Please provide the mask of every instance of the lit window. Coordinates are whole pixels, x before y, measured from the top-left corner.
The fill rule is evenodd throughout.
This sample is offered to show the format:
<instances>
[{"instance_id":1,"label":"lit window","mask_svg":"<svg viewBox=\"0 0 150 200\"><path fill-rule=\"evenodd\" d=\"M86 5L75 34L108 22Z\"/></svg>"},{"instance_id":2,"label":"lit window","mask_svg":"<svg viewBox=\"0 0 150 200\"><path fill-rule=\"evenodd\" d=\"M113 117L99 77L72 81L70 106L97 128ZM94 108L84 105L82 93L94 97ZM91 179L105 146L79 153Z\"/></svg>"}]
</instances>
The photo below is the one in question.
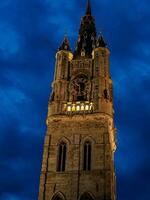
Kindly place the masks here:
<instances>
[{"instance_id":1,"label":"lit window","mask_svg":"<svg viewBox=\"0 0 150 200\"><path fill-rule=\"evenodd\" d=\"M84 111L91 111L93 107L93 103L91 102L85 101L87 102L79 102L73 103L69 102L66 104L64 104L64 111L71 112L77 112L81 111L79 112Z\"/></svg>"},{"instance_id":2,"label":"lit window","mask_svg":"<svg viewBox=\"0 0 150 200\"><path fill-rule=\"evenodd\" d=\"M68 106L67 109L67 111L71 111L71 106Z\"/></svg>"},{"instance_id":3,"label":"lit window","mask_svg":"<svg viewBox=\"0 0 150 200\"><path fill-rule=\"evenodd\" d=\"M78 111L80 111L80 106L78 104L76 107L77 112Z\"/></svg>"},{"instance_id":4,"label":"lit window","mask_svg":"<svg viewBox=\"0 0 150 200\"><path fill-rule=\"evenodd\" d=\"M72 109L72 111L75 111L75 104L73 104Z\"/></svg>"},{"instance_id":5,"label":"lit window","mask_svg":"<svg viewBox=\"0 0 150 200\"><path fill-rule=\"evenodd\" d=\"M81 111L84 111L84 104L82 104L81 107Z\"/></svg>"},{"instance_id":6,"label":"lit window","mask_svg":"<svg viewBox=\"0 0 150 200\"><path fill-rule=\"evenodd\" d=\"M89 105L86 105L85 108L85 110L89 110Z\"/></svg>"}]
</instances>

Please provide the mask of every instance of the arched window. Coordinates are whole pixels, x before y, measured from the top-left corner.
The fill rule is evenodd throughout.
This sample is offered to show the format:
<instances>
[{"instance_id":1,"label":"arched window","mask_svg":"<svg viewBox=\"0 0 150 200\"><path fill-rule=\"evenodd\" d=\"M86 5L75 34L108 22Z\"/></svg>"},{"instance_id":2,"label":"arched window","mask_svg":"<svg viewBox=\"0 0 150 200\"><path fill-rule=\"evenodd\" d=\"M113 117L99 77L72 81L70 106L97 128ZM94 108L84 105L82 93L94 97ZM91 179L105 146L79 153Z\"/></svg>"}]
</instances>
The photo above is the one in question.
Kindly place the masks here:
<instances>
[{"instance_id":1,"label":"arched window","mask_svg":"<svg viewBox=\"0 0 150 200\"><path fill-rule=\"evenodd\" d=\"M88 141L87 140L84 144L84 148L83 163L83 170L87 171L91 170L91 143Z\"/></svg>"},{"instance_id":2,"label":"arched window","mask_svg":"<svg viewBox=\"0 0 150 200\"><path fill-rule=\"evenodd\" d=\"M58 158L57 171L65 171L66 156L66 143L62 142L59 144L58 154Z\"/></svg>"},{"instance_id":3,"label":"arched window","mask_svg":"<svg viewBox=\"0 0 150 200\"><path fill-rule=\"evenodd\" d=\"M64 195L60 192L57 193L53 196L51 200L65 200Z\"/></svg>"},{"instance_id":4,"label":"arched window","mask_svg":"<svg viewBox=\"0 0 150 200\"><path fill-rule=\"evenodd\" d=\"M53 200L64 200L58 195L54 197Z\"/></svg>"},{"instance_id":5,"label":"arched window","mask_svg":"<svg viewBox=\"0 0 150 200\"><path fill-rule=\"evenodd\" d=\"M80 200L93 200L93 199L89 193L85 193L81 195Z\"/></svg>"}]
</instances>

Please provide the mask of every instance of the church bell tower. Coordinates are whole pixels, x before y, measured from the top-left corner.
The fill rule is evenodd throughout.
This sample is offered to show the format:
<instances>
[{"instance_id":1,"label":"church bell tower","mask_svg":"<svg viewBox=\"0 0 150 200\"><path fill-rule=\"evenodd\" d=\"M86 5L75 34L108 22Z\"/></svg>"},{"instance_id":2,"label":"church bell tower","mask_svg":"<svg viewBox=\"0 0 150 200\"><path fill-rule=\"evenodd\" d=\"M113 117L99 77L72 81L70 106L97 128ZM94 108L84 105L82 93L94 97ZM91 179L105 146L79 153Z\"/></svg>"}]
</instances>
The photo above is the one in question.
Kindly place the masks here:
<instances>
[{"instance_id":1,"label":"church bell tower","mask_svg":"<svg viewBox=\"0 0 150 200\"><path fill-rule=\"evenodd\" d=\"M109 58L110 52L104 39L101 33L97 38L95 21L92 15L90 2L88 0L85 15L81 18L81 22L76 46L74 51L71 50L67 36L66 35L56 55L56 61L54 79L52 85L52 90L48 104L47 129L44 145L42 166L40 180L39 195L38 200L116 200L115 185L114 154L116 147L114 120L112 82L109 70Z\"/></svg>"}]
</instances>

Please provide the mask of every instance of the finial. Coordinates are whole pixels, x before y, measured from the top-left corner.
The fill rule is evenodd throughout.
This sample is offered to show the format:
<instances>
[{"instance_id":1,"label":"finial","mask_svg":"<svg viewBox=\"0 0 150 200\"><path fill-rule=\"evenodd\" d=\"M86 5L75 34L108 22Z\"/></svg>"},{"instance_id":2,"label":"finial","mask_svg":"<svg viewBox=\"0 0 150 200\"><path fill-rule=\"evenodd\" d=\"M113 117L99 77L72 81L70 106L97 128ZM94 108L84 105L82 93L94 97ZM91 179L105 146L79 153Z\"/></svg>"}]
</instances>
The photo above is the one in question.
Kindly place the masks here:
<instances>
[{"instance_id":1,"label":"finial","mask_svg":"<svg viewBox=\"0 0 150 200\"><path fill-rule=\"evenodd\" d=\"M91 7L90 0L88 0L87 3L86 11L86 15L91 15Z\"/></svg>"}]
</instances>

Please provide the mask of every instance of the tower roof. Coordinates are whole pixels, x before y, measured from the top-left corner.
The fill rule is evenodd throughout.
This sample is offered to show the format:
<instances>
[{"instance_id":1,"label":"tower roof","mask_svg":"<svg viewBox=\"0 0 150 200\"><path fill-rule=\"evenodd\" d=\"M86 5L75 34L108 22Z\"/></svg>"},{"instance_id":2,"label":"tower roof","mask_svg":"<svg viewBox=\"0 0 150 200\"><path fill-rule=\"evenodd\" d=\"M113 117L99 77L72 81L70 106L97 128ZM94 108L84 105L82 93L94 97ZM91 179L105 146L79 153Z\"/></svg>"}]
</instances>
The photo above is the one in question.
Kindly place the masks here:
<instances>
[{"instance_id":1,"label":"tower roof","mask_svg":"<svg viewBox=\"0 0 150 200\"><path fill-rule=\"evenodd\" d=\"M62 50L71 51L69 41L67 36L65 36L63 41L60 47L59 46L59 50Z\"/></svg>"},{"instance_id":2,"label":"tower roof","mask_svg":"<svg viewBox=\"0 0 150 200\"><path fill-rule=\"evenodd\" d=\"M87 3L86 11L86 15L91 15L91 7L90 0L88 0Z\"/></svg>"},{"instance_id":3,"label":"tower roof","mask_svg":"<svg viewBox=\"0 0 150 200\"><path fill-rule=\"evenodd\" d=\"M93 44L94 46L96 39L96 31L95 20L93 16L91 14L91 8L90 1L88 0L87 2L86 11L86 15L81 18L81 22L79 31L78 40L76 44L76 49L74 53L74 57L80 57L83 50L86 57L92 57Z\"/></svg>"},{"instance_id":4,"label":"tower roof","mask_svg":"<svg viewBox=\"0 0 150 200\"><path fill-rule=\"evenodd\" d=\"M103 37L102 33L100 33L97 39L96 43L96 47L106 47L107 45Z\"/></svg>"}]
</instances>

